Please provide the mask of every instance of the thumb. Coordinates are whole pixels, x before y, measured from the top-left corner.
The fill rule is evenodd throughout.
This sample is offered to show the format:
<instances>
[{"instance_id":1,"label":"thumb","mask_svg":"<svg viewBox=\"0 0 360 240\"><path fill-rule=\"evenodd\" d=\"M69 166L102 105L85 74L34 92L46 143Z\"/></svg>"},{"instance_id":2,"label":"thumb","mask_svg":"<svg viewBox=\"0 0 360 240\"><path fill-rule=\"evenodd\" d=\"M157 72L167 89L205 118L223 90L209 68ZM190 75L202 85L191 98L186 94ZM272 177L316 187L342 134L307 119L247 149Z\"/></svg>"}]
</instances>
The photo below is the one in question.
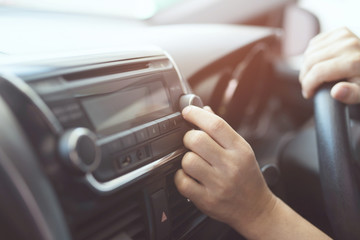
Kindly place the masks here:
<instances>
[{"instance_id":1,"label":"thumb","mask_svg":"<svg viewBox=\"0 0 360 240\"><path fill-rule=\"evenodd\" d=\"M333 98L346 104L355 104L360 103L360 87L358 84L349 82L338 82L331 90L331 95Z\"/></svg>"},{"instance_id":2,"label":"thumb","mask_svg":"<svg viewBox=\"0 0 360 240\"><path fill-rule=\"evenodd\" d=\"M211 108L210 106L204 106L203 109L211 113L215 113L214 112Z\"/></svg>"}]
</instances>

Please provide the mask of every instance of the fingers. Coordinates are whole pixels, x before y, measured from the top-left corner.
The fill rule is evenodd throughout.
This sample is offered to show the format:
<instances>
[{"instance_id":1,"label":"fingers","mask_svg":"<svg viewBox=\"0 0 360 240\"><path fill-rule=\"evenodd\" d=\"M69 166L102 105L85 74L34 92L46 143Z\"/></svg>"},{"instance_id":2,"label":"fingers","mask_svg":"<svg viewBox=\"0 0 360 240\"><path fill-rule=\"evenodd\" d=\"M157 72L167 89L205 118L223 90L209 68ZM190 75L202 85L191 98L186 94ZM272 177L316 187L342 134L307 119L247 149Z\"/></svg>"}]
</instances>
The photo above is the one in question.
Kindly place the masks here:
<instances>
[{"instance_id":1,"label":"fingers","mask_svg":"<svg viewBox=\"0 0 360 240\"><path fill-rule=\"evenodd\" d=\"M198 202L204 194L206 190L205 189L202 185L198 183L192 178L185 173L184 170L181 169L176 172L174 180L176 186L179 192L185 197L195 202Z\"/></svg>"},{"instance_id":2,"label":"fingers","mask_svg":"<svg viewBox=\"0 0 360 240\"><path fill-rule=\"evenodd\" d=\"M340 82L335 85L331 90L331 95L333 98L346 104L355 104L359 102L360 102L360 87L358 84L350 82Z\"/></svg>"},{"instance_id":3,"label":"fingers","mask_svg":"<svg viewBox=\"0 0 360 240\"><path fill-rule=\"evenodd\" d=\"M216 115L197 107L193 106L189 106L184 109L182 113L184 118L191 123L195 125L201 129L205 132L221 146L227 149L231 149L235 147L238 140L243 141L241 137L222 119Z\"/></svg>"},{"instance_id":4,"label":"fingers","mask_svg":"<svg viewBox=\"0 0 360 240\"><path fill-rule=\"evenodd\" d=\"M211 108L210 106L204 106L203 109L211 113L215 113L214 112Z\"/></svg>"},{"instance_id":5,"label":"fingers","mask_svg":"<svg viewBox=\"0 0 360 240\"><path fill-rule=\"evenodd\" d=\"M329 60L335 56L336 56L335 53L329 54L328 53L329 50L327 49L323 49L314 53L309 56L307 56L302 67L300 71L299 79L301 83L304 81L306 74L310 73L309 72L317 63Z\"/></svg>"},{"instance_id":6,"label":"fingers","mask_svg":"<svg viewBox=\"0 0 360 240\"><path fill-rule=\"evenodd\" d=\"M345 28L341 28L328 32L322 33L318 35L311 40L307 49L305 53L305 55L309 55L317 51L328 47L338 42L342 39L345 39L354 35L349 29Z\"/></svg>"},{"instance_id":7,"label":"fingers","mask_svg":"<svg viewBox=\"0 0 360 240\"><path fill-rule=\"evenodd\" d=\"M212 167L203 159L198 155L192 152L187 152L184 156L182 160L182 167L185 173L189 176L195 179L201 183L203 185L215 184L214 183L214 171Z\"/></svg>"},{"instance_id":8,"label":"fingers","mask_svg":"<svg viewBox=\"0 0 360 240\"><path fill-rule=\"evenodd\" d=\"M303 81L306 75L316 64L332 59L336 58L342 54L344 53L344 49L345 49L352 44L352 39L347 39L340 42L337 42L337 47L334 47L331 43L326 46L322 47L316 51L314 51L310 54L306 54L305 57L304 63L301 69L299 78L301 83Z\"/></svg>"},{"instance_id":9,"label":"fingers","mask_svg":"<svg viewBox=\"0 0 360 240\"><path fill-rule=\"evenodd\" d=\"M302 86L303 94L305 98L309 98L313 96L315 91L322 83L334 81L349 77L350 71L352 67L351 64L352 64L351 60L347 59L339 58L335 58L318 63L311 69L302 82Z\"/></svg>"},{"instance_id":10,"label":"fingers","mask_svg":"<svg viewBox=\"0 0 360 240\"><path fill-rule=\"evenodd\" d=\"M301 83L304 97L309 98L313 96L315 91L322 83L360 76L360 39L346 28L342 28L329 33L321 34L313 39L305 53L304 63L300 73L299 79ZM345 85L334 88L333 93L337 98L339 100L345 102L351 102L358 97L354 92L357 91L357 87L353 84L345 87Z\"/></svg>"},{"instance_id":11,"label":"fingers","mask_svg":"<svg viewBox=\"0 0 360 240\"><path fill-rule=\"evenodd\" d=\"M186 133L183 140L184 142L185 147L196 153L204 159L211 165L219 165L219 163L221 159L221 156L226 153L224 153L224 149L218 144L206 133L200 130L191 130Z\"/></svg>"}]
</instances>

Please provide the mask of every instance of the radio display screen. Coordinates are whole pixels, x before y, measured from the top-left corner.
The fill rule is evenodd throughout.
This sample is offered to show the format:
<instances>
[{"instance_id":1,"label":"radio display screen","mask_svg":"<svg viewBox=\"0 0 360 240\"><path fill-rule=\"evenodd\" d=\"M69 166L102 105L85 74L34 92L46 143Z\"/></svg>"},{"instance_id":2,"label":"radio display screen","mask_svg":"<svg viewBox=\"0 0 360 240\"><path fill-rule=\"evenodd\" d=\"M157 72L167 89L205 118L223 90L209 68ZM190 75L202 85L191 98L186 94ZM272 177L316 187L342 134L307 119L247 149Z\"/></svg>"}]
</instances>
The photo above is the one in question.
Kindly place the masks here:
<instances>
[{"instance_id":1,"label":"radio display screen","mask_svg":"<svg viewBox=\"0 0 360 240\"><path fill-rule=\"evenodd\" d=\"M114 93L82 99L82 103L98 134L104 135L108 135L119 131L123 131L146 122L151 121L169 114L172 113L172 107L165 89L161 81L155 81L138 86L135 86L118 91Z\"/></svg>"}]
</instances>

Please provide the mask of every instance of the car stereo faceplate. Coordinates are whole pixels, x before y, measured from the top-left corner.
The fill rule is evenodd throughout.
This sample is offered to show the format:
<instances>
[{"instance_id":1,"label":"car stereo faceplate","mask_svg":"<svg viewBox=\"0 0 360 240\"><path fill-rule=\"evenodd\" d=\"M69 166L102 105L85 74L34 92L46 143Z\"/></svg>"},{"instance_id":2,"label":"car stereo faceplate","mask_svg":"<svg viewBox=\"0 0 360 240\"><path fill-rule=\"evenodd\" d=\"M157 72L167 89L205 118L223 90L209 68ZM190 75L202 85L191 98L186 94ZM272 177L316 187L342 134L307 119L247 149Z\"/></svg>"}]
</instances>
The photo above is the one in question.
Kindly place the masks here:
<instances>
[{"instance_id":1,"label":"car stereo faceplate","mask_svg":"<svg viewBox=\"0 0 360 240\"><path fill-rule=\"evenodd\" d=\"M172 60L161 50L145 51L141 54L104 53L58 58L56 60L46 59L13 64L8 66L9 71L3 74L3 78L29 98L40 112L58 141L56 150L59 161L73 173L84 176L91 186L100 191L112 191L177 157L185 152L182 141L183 135L189 128L183 119L180 112L189 94L188 89Z\"/></svg>"}]
</instances>

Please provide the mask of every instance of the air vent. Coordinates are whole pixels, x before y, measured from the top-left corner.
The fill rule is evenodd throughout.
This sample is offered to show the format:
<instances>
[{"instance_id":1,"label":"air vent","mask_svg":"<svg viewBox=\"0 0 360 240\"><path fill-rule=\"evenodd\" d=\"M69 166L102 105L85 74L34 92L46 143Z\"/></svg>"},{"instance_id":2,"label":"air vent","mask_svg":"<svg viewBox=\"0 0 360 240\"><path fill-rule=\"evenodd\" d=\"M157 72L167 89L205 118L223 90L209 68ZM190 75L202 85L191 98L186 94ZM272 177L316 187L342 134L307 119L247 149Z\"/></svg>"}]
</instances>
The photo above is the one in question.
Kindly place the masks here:
<instances>
[{"instance_id":1,"label":"air vent","mask_svg":"<svg viewBox=\"0 0 360 240\"><path fill-rule=\"evenodd\" d=\"M167 190L169 198L169 208L171 219L172 229L172 233L173 239L178 239L194 228L207 217L197 209L194 204L190 202L185 198L178 192L173 180L174 178L174 174L170 174L167 178Z\"/></svg>"},{"instance_id":2,"label":"air vent","mask_svg":"<svg viewBox=\"0 0 360 240\"><path fill-rule=\"evenodd\" d=\"M133 71L146 69L149 68L149 63L150 62L146 61L145 62L141 62L137 63L127 64L98 68L74 73L68 74L63 75L63 78L68 81L73 81L90 78L98 77L108 75L121 73Z\"/></svg>"},{"instance_id":3,"label":"air vent","mask_svg":"<svg viewBox=\"0 0 360 240\"><path fill-rule=\"evenodd\" d=\"M110 207L93 217L88 221L83 223L73 231L74 239L79 240L110 240L121 239L144 240L148 240L146 224L144 213L140 203L139 198L134 197L127 200L119 202L114 206Z\"/></svg>"}]
</instances>

